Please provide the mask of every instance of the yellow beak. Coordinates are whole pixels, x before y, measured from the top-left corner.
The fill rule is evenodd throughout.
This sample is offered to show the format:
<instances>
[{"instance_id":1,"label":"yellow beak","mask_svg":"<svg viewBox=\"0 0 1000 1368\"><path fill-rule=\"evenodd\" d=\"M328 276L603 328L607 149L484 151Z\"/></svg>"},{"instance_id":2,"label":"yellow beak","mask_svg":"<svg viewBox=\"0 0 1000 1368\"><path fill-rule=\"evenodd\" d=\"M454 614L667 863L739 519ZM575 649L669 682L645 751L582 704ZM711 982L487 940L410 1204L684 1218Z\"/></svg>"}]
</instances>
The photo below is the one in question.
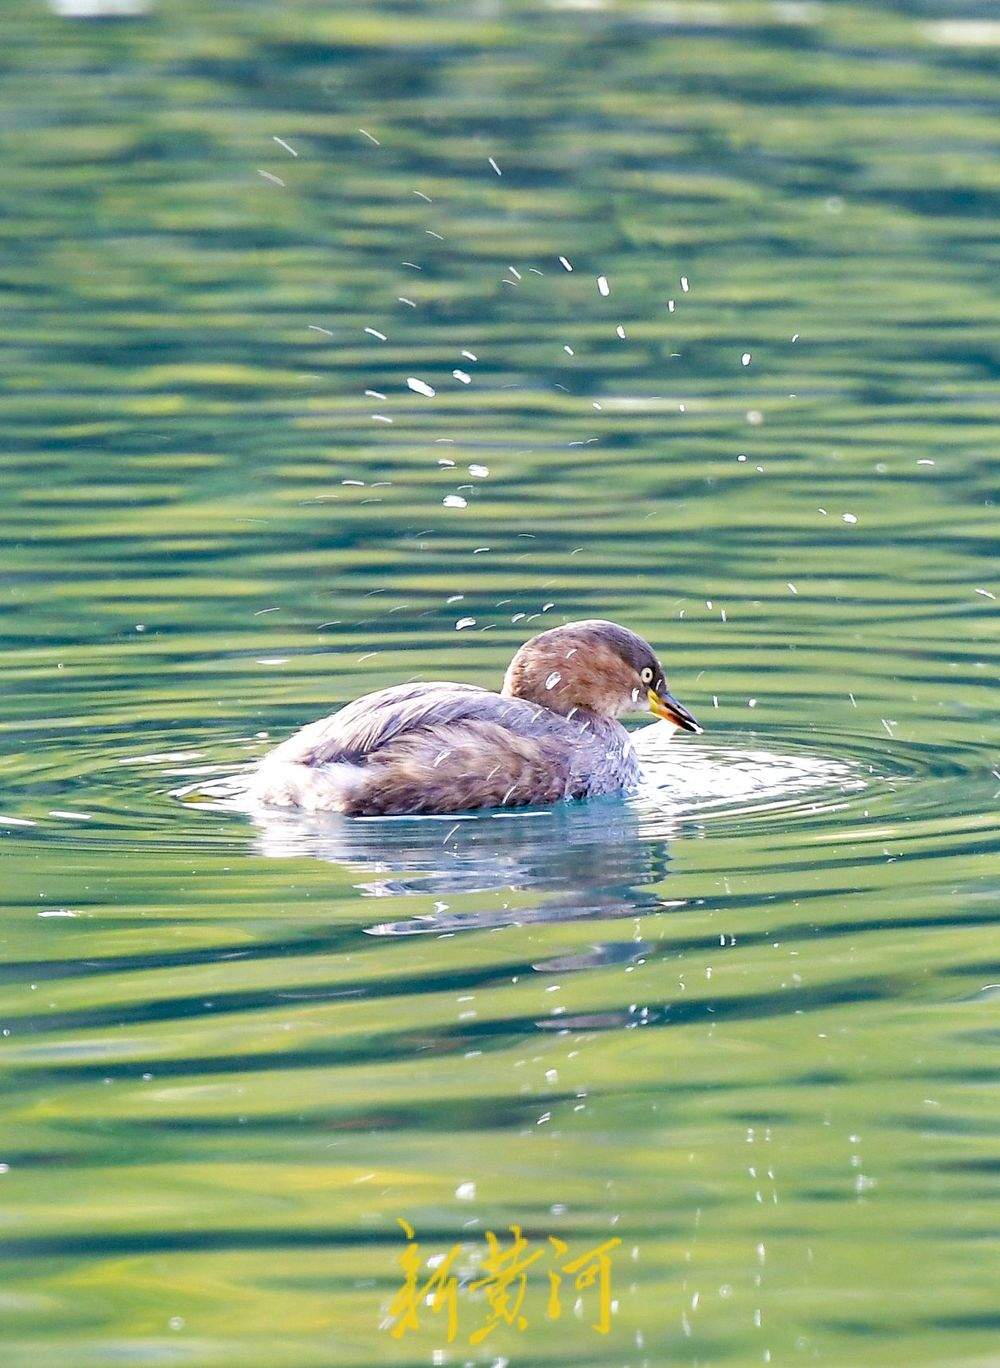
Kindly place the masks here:
<instances>
[{"instance_id":1,"label":"yellow beak","mask_svg":"<svg viewBox=\"0 0 1000 1368\"><path fill-rule=\"evenodd\" d=\"M647 696L650 710L653 714L670 722L678 728L696 734L702 733L703 729L690 712L670 694L665 692L661 694L650 687Z\"/></svg>"}]
</instances>

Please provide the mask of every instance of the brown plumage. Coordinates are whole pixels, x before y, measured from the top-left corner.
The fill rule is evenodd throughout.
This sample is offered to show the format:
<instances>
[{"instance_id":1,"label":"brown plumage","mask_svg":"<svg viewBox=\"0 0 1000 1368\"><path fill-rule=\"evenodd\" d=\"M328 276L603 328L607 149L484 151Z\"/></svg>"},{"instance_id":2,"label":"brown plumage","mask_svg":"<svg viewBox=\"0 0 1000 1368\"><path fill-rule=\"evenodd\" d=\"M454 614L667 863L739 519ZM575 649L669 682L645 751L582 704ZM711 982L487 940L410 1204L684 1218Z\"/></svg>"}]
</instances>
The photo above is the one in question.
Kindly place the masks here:
<instances>
[{"instance_id":1,"label":"brown plumage","mask_svg":"<svg viewBox=\"0 0 1000 1368\"><path fill-rule=\"evenodd\" d=\"M264 759L251 784L251 795L267 805L370 816L526 805L613 792L634 784L640 772L628 734L615 718L641 703L684 730L701 731L693 717L668 693L661 663L643 639L611 622L590 620L552 629L525 643L512 660L500 694L473 686L449 683L410 684L388 688L355 700L339 712L303 728Z\"/></svg>"}]
</instances>

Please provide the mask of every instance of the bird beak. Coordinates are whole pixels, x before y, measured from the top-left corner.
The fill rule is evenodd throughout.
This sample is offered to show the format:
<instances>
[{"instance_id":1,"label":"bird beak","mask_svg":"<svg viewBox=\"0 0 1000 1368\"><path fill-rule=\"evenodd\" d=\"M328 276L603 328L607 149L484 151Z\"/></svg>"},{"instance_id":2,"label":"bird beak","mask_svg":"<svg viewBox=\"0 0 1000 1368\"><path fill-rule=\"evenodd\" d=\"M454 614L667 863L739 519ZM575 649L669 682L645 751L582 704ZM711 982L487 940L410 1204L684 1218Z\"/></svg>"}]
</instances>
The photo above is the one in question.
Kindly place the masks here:
<instances>
[{"instance_id":1,"label":"bird beak","mask_svg":"<svg viewBox=\"0 0 1000 1368\"><path fill-rule=\"evenodd\" d=\"M669 693L659 693L650 687L647 694L650 711L657 716L666 720L682 730L696 734L701 734L703 730L689 710Z\"/></svg>"}]
</instances>

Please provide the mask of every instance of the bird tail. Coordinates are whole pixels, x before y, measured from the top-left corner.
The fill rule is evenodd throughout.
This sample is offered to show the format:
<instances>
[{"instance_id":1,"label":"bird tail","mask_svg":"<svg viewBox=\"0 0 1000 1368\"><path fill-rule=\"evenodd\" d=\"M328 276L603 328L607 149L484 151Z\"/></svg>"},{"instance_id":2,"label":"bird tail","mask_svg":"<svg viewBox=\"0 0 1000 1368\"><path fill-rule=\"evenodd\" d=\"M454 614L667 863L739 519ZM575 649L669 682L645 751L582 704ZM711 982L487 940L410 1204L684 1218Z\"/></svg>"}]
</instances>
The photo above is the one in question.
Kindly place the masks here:
<instances>
[{"instance_id":1,"label":"bird tail","mask_svg":"<svg viewBox=\"0 0 1000 1368\"><path fill-rule=\"evenodd\" d=\"M287 761L277 761L262 764L251 781L247 794L254 802L273 807L294 808L312 812L344 812L352 809L356 795L369 777L363 766L347 762L329 762L314 766Z\"/></svg>"}]
</instances>

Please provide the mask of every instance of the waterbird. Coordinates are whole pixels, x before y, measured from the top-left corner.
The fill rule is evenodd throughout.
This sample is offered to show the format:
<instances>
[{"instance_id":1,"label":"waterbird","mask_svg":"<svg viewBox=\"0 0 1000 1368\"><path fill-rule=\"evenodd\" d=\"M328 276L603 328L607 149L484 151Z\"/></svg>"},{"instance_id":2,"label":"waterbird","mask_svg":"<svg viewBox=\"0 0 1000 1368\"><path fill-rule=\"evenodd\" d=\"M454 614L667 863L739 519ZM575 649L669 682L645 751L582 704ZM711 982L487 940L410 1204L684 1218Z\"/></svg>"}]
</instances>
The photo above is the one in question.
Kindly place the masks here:
<instances>
[{"instance_id":1,"label":"waterbird","mask_svg":"<svg viewBox=\"0 0 1000 1368\"><path fill-rule=\"evenodd\" d=\"M637 634L608 620L590 619L550 628L522 644L512 659L499 692L467 684L447 682L406 683L364 695L333 714L305 726L264 757L249 783L251 799L267 806L362 816L429 814L533 805L614 793L634 786L642 775L631 738L617 717L644 707L676 729L698 734L702 729L690 711L669 692L662 664L649 644Z\"/></svg>"}]
</instances>

